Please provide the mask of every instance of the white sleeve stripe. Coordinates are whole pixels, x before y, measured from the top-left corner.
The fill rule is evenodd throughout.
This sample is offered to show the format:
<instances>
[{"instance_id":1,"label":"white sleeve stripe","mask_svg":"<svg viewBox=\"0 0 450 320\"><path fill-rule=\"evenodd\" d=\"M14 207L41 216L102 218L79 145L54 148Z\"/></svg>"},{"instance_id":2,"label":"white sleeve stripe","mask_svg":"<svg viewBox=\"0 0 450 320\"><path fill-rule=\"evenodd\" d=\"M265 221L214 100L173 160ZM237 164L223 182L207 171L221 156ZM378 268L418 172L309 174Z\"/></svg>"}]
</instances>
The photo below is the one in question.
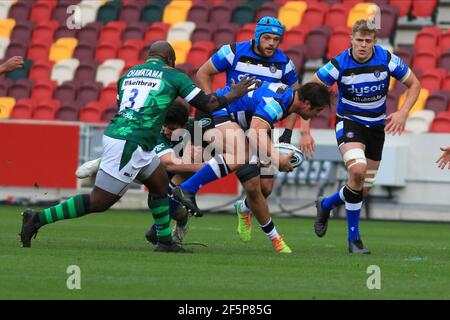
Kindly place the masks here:
<instances>
[{"instance_id":1,"label":"white sleeve stripe","mask_svg":"<svg viewBox=\"0 0 450 320\"><path fill-rule=\"evenodd\" d=\"M339 74L338 70L334 67L329 71L329 74L336 80L338 79L339 75Z\"/></svg>"},{"instance_id":2,"label":"white sleeve stripe","mask_svg":"<svg viewBox=\"0 0 450 320\"><path fill-rule=\"evenodd\" d=\"M400 79L400 80L402 83L406 81L409 77L411 73L411 69L409 67L408 70L405 75L405 76Z\"/></svg>"},{"instance_id":3,"label":"white sleeve stripe","mask_svg":"<svg viewBox=\"0 0 450 320\"><path fill-rule=\"evenodd\" d=\"M183 99L187 102L190 102L201 90L200 88L196 87L189 93L190 94Z\"/></svg>"}]
</instances>

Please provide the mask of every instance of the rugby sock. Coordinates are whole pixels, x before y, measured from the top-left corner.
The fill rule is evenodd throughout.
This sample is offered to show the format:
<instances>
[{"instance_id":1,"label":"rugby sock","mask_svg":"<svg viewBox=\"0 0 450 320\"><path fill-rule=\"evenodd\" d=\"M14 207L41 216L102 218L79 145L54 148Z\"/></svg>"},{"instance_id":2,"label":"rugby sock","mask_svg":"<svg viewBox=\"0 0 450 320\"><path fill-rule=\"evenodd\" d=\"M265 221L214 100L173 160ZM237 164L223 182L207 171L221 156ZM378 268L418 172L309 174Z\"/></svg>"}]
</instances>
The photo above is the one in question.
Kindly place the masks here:
<instances>
[{"instance_id":1,"label":"rugby sock","mask_svg":"<svg viewBox=\"0 0 450 320\"><path fill-rule=\"evenodd\" d=\"M168 198L169 204L169 214L170 218L173 218L177 209L179 205L180 204L171 197ZM172 182L169 182L168 193L170 196L172 193L172 191L175 186Z\"/></svg>"},{"instance_id":2,"label":"rugby sock","mask_svg":"<svg viewBox=\"0 0 450 320\"><path fill-rule=\"evenodd\" d=\"M168 196L162 197L148 197L148 205L152 213L153 218L155 223L157 227L157 233L158 241L167 243L172 241L170 225L169 209Z\"/></svg>"},{"instance_id":3,"label":"rugby sock","mask_svg":"<svg viewBox=\"0 0 450 320\"><path fill-rule=\"evenodd\" d=\"M353 190L346 185L343 190L343 194L345 198L345 203L347 219L348 229L348 241L350 242L360 238L359 229L359 223L360 213L362 205L362 201L363 197L362 190Z\"/></svg>"},{"instance_id":4,"label":"rugby sock","mask_svg":"<svg viewBox=\"0 0 450 320\"><path fill-rule=\"evenodd\" d=\"M271 218L270 219L268 223L264 225L260 225L260 226L263 231L268 237L271 240L279 236L279 235Z\"/></svg>"},{"instance_id":5,"label":"rugby sock","mask_svg":"<svg viewBox=\"0 0 450 320\"><path fill-rule=\"evenodd\" d=\"M227 176L231 171L222 155L219 155L209 160L207 164L190 178L184 182L180 185L183 189L189 192L196 192L204 185L208 183L223 177Z\"/></svg>"},{"instance_id":6,"label":"rugby sock","mask_svg":"<svg viewBox=\"0 0 450 320\"><path fill-rule=\"evenodd\" d=\"M248 213L252 210L248 207L247 198L244 198L244 199L241 203L240 211L243 213Z\"/></svg>"},{"instance_id":7,"label":"rugby sock","mask_svg":"<svg viewBox=\"0 0 450 320\"><path fill-rule=\"evenodd\" d=\"M41 225L49 224L61 220L70 219L80 217L86 214L90 213L90 195L85 194L75 196L53 207L45 209L46 210L38 212L38 218Z\"/></svg>"},{"instance_id":8,"label":"rugby sock","mask_svg":"<svg viewBox=\"0 0 450 320\"><path fill-rule=\"evenodd\" d=\"M322 203L322 207L324 211L330 211L334 208L345 203L344 194L343 196L343 191L345 187L342 187L339 191L328 197L323 199Z\"/></svg>"},{"instance_id":9,"label":"rugby sock","mask_svg":"<svg viewBox=\"0 0 450 320\"><path fill-rule=\"evenodd\" d=\"M179 227L183 227L187 224L189 216L188 218L188 214L187 213L184 217L179 220L177 220L176 225Z\"/></svg>"}]
</instances>

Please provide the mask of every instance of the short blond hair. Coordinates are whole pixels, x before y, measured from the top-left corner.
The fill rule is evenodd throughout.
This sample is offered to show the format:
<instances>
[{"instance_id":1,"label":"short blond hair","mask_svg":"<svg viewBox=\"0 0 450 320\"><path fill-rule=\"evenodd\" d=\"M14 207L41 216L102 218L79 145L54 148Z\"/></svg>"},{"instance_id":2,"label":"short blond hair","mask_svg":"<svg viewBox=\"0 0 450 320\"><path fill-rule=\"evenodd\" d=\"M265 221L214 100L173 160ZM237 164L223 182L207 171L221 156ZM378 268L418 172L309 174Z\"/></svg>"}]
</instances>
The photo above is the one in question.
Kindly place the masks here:
<instances>
[{"instance_id":1,"label":"short blond hair","mask_svg":"<svg viewBox=\"0 0 450 320\"><path fill-rule=\"evenodd\" d=\"M352 34L353 36L358 32L362 34L360 35L373 34L374 36L375 39L377 35L377 29L372 27L372 25L369 21L365 19L361 19L361 20L356 21L352 28Z\"/></svg>"}]
</instances>

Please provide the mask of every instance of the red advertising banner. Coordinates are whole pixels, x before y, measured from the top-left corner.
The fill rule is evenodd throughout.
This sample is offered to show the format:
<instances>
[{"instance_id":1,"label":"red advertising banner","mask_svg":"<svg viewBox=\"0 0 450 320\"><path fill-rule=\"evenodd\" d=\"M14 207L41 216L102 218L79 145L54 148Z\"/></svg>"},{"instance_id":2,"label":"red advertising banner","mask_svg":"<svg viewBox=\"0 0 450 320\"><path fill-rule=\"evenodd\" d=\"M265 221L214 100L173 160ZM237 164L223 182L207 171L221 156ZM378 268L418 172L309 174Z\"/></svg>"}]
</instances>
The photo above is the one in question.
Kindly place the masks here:
<instances>
[{"instance_id":1,"label":"red advertising banner","mask_svg":"<svg viewBox=\"0 0 450 320\"><path fill-rule=\"evenodd\" d=\"M74 173L78 165L79 143L79 125L65 125L16 123L0 122L0 135L1 139L0 156L0 186L5 186L55 188L62 188L75 189L77 186L77 180Z\"/></svg>"}]
</instances>

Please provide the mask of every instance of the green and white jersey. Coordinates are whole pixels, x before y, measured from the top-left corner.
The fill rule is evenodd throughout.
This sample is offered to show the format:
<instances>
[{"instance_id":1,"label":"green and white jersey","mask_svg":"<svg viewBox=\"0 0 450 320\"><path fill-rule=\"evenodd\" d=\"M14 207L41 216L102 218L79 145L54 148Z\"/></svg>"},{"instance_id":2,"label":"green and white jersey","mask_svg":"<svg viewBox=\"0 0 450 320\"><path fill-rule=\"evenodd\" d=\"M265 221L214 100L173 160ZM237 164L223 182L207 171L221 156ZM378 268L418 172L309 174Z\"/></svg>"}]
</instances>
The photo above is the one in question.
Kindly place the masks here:
<instances>
[{"instance_id":1,"label":"green and white jersey","mask_svg":"<svg viewBox=\"0 0 450 320\"><path fill-rule=\"evenodd\" d=\"M201 90L197 88L190 78L185 74L165 64L162 60L150 58L144 64L138 65L128 70L118 81L118 103L119 109L117 113L113 118L103 134L113 138L132 141L138 144L146 151L150 151L156 146L158 137L166 115L167 109L178 95L188 102L192 100Z\"/></svg>"},{"instance_id":2,"label":"green and white jersey","mask_svg":"<svg viewBox=\"0 0 450 320\"><path fill-rule=\"evenodd\" d=\"M182 142L186 143L185 139L184 138L179 141L174 141L167 139L167 138L164 134L162 128L158 137L157 143L154 149L154 150L158 157L160 157L167 153L172 152L174 152L173 148L177 145ZM189 117L188 121L188 125L186 129L191 134L191 138L193 137L194 123L194 119Z\"/></svg>"}]
</instances>

